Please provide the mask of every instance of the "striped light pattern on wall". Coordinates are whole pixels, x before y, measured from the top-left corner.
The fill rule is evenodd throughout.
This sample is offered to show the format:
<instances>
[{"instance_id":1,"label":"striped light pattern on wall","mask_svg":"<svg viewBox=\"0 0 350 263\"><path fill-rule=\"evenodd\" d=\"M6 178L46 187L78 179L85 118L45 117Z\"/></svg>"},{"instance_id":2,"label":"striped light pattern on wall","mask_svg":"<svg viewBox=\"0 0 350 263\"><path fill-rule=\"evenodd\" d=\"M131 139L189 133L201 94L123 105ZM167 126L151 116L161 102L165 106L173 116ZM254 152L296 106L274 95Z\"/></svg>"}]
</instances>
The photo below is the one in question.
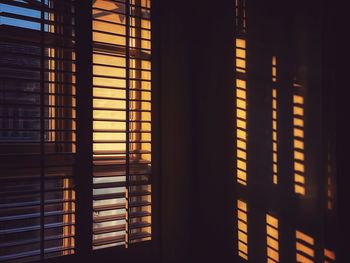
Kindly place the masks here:
<instances>
[{"instance_id":1,"label":"striped light pattern on wall","mask_svg":"<svg viewBox=\"0 0 350 263\"><path fill-rule=\"evenodd\" d=\"M247 72L246 59L247 56L246 41L244 38L244 34L246 30L245 5L245 1L236 0L236 19L237 27L240 28L240 33L241 37L235 39L235 43L236 49L235 51L236 59L236 112L237 118L236 122L237 130L237 143L236 141L237 151L236 155L237 157L237 182L243 185L247 185L247 87L246 76Z\"/></svg>"},{"instance_id":2,"label":"striped light pattern on wall","mask_svg":"<svg viewBox=\"0 0 350 263\"><path fill-rule=\"evenodd\" d=\"M267 261L268 263L272 263L279 262L279 224L278 219L268 214L266 216L266 224L267 244Z\"/></svg>"},{"instance_id":3,"label":"striped light pattern on wall","mask_svg":"<svg viewBox=\"0 0 350 263\"><path fill-rule=\"evenodd\" d=\"M296 233L296 260L297 262L308 263L313 263L314 261L314 239L310 236L302 232L297 230Z\"/></svg>"},{"instance_id":4,"label":"striped light pattern on wall","mask_svg":"<svg viewBox=\"0 0 350 263\"><path fill-rule=\"evenodd\" d=\"M247 207L247 203L243 202L245 201L238 200L237 203L237 207L238 223L237 221L238 227L238 255L242 258L246 260L248 260L248 216L247 211L248 213Z\"/></svg>"},{"instance_id":5,"label":"striped light pattern on wall","mask_svg":"<svg viewBox=\"0 0 350 263\"><path fill-rule=\"evenodd\" d=\"M294 189L296 194L304 195L306 194L305 185L304 149L304 98L302 95L302 86L295 82L293 85L293 134L294 156Z\"/></svg>"},{"instance_id":6,"label":"striped light pattern on wall","mask_svg":"<svg viewBox=\"0 0 350 263\"><path fill-rule=\"evenodd\" d=\"M278 126L277 120L278 116L277 105L277 83L276 85L277 79L277 60L276 56L273 56L272 59L272 135L273 157L273 182L274 184L278 184L278 143L277 124Z\"/></svg>"}]
</instances>

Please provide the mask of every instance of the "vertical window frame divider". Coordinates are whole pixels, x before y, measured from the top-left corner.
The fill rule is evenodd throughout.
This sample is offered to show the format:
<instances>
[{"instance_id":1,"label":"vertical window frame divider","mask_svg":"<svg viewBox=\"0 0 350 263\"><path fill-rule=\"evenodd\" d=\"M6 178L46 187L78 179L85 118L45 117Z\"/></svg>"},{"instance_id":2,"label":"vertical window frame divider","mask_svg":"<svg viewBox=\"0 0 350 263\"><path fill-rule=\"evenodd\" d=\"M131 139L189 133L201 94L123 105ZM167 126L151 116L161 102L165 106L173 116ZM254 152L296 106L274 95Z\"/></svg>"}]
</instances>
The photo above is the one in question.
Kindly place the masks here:
<instances>
[{"instance_id":1,"label":"vertical window frame divider","mask_svg":"<svg viewBox=\"0 0 350 263\"><path fill-rule=\"evenodd\" d=\"M125 55L126 77L126 199L126 223L127 227L126 238L126 247L128 247L130 243L130 218L129 218L131 211L129 203L130 201L130 190L131 192L130 185L130 144L130 21L131 17L130 6L130 0L126 0L125 5L125 39L126 43L125 44L126 50Z\"/></svg>"},{"instance_id":2,"label":"vertical window frame divider","mask_svg":"<svg viewBox=\"0 0 350 263\"><path fill-rule=\"evenodd\" d=\"M45 138L45 120L44 122L45 116L44 100L45 98L45 85L44 80L45 76L44 72L45 68L44 64L45 62L45 52L44 37L45 23L44 25L45 17L44 13L45 8L45 4L44 0L41 0L40 3L42 9L40 11L40 258L41 262L44 258L45 252L45 198L45 165L45 157L44 159L45 151L44 146Z\"/></svg>"},{"instance_id":3,"label":"vertical window frame divider","mask_svg":"<svg viewBox=\"0 0 350 263\"><path fill-rule=\"evenodd\" d=\"M160 52L160 25L160 13L159 2L163 0L152 0L150 5L151 11L151 44L152 48L151 57L151 70L152 90L153 90L151 98L151 114L152 126L151 133L153 154L151 155L152 167L152 172L151 183L152 189L151 193L152 203L152 207L151 214L152 218L151 222L152 232L152 239L154 251L157 259L161 257L161 250L162 246L161 241L161 192L160 188L161 184L161 140L162 133L160 128L161 124L161 104L160 100L161 96L161 81L160 77L161 73Z\"/></svg>"},{"instance_id":4,"label":"vertical window frame divider","mask_svg":"<svg viewBox=\"0 0 350 263\"><path fill-rule=\"evenodd\" d=\"M76 156L77 159L75 172L76 186L76 253L79 258L89 259L92 254L93 199L93 113L93 65L92 56L93 52L92 29L92 1L76 1L75 17L76 29L76 103L77 110L76 113L76 141L77 145Z\"/></svg>"}]
</instances>

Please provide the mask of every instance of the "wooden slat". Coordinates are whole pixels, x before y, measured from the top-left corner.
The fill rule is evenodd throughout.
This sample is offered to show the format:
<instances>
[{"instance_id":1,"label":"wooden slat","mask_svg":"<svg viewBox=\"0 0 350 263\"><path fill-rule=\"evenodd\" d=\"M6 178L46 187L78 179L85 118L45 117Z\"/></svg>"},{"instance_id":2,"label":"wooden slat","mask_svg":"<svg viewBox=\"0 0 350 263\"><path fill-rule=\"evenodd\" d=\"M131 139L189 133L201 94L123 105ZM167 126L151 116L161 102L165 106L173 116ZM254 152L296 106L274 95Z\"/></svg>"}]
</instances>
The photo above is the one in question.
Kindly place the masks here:
<instances>
[{"instance_id":1,"label":"wooden slat","mask_svg":"<svg viewBox=\"0 0 350 263\"><path fill-rule=\"evenodd\" d=\"M115 243L119 243L125 241L125 235L119 235L117 236L113 236L104 238L96 239L93 240L93 245L96 246L100 246L107 245Z\"/></svg>"}]
</instances>

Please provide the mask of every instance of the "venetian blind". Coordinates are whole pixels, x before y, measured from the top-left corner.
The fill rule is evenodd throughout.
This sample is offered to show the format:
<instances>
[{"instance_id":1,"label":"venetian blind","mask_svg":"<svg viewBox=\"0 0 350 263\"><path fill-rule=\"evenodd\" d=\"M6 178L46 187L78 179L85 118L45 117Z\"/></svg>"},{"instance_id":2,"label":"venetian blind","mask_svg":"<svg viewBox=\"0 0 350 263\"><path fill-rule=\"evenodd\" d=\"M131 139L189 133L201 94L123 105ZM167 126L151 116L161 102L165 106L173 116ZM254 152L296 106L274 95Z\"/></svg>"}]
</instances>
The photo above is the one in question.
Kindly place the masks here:
<instances>
[{"instance_id":1,"label":"venetian blind","mask_svg":"<svg viewBox=\"0 0 350 263\"><path fill-rule=\"evenodd\" d=\"M150 0L132 0L128 1L96 0L93 4L93 248L97 249L119 245L127 246L132 243L151 239L151 108L151 41Z\"/></svg>"},{"instance_id":2,"label":"venetian blind","mask_svg":"<svg viewBox=\"0 0 350 263\"><path fill-rule=\"evenodd\" d=\"M66 255L74 253L75 228L75 196L73 174L75 151L75 63L74 0L1 0L0 5L0 203L0 261L11 261L22 262Z\"/></svg>"}]
</instances>

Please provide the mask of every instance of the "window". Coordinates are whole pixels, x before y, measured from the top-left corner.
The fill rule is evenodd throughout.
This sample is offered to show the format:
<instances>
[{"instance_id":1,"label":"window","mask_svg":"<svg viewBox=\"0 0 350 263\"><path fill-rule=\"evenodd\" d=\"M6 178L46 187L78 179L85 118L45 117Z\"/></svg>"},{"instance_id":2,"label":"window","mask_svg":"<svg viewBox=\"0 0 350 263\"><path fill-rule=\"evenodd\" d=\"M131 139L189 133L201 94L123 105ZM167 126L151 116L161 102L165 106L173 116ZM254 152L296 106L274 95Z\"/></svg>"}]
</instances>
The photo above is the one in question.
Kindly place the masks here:
<instances>
[{"instance_id":1,"label":"window","mask_svg":"<svg viewBox=\"0 0 350 263\"><path fill-rule=\"evenodd\" d=\"M151 239L151 186L150 182L151 170L151 80L150 5L150 0L118 1L112 1L98 0L93 2L93 128L93 153L94 157L93 184L93 206L94 212L93 223L93 249L98 249L110 246L121 245L128 246L129 243L147 240Z\"/></svg>"},{"instance_id":2,"label":"window","mask_svg":"<svg viewBox=\"0 0 350 263\"><path fill-rule=\"evenodd\" d=\"M0 223L0 261L16 260L20 261L37 260L74 253L75 221L74 159L75 147L75 93L74 8L71 1L13 1L0 4L1 13L0 68L1 81L0 86L0 170Z\"/></svg>"},{"instance_id":3,"label":"window","mask_svg":"<svg viewBox=\"0 0 350 263\"><path fill-rule=\"evenodd\" d=\"M19 1L6 1L0 5L0 147L0 261L30 261L75 254L76 233L76 189L75 185L77 158L76 136L78 121L76 113L78 105L76 90L76 57L76 49L85 47L76 47L76 2L72 0L25 0ZM144 0L95 0L91 2L92 28L92 73L93 85L83 89L91 89L93 93L91 113L92 117L92 143L92 174L84 176L84 180L92 180L92 213L91 230L92 250L121 245L127 248L132 243L151 240L151 61L151 39L150 0Z\"/></svg>"},{"instance_id":4,"label":"window","mask_svg":"<svg viewBox=\"0 0 350 263\"><path fill-rule=\"evenodd\" d=\"M73 262L92 256L92 261L111 259L122 262L157 262L164 259L182 263L188 258L204 259L229 256L230 262L335 262L341 255L336 247L335 227L338 219L337 176L334 119L335 113L324 91L333 96L334 73L323 55L330 51L321 42L326 24L316 3L297 5L281 1L257 1L235 0L222 1L219 5L205 5L190 0L185 8L181 5L169 5L162 1L144 0L0 0L0 262L62 261ZM155 50L151 32L157 32ZM153 11L157 12L155 20L151 22Z\"/></svg>"}]
</instances>

